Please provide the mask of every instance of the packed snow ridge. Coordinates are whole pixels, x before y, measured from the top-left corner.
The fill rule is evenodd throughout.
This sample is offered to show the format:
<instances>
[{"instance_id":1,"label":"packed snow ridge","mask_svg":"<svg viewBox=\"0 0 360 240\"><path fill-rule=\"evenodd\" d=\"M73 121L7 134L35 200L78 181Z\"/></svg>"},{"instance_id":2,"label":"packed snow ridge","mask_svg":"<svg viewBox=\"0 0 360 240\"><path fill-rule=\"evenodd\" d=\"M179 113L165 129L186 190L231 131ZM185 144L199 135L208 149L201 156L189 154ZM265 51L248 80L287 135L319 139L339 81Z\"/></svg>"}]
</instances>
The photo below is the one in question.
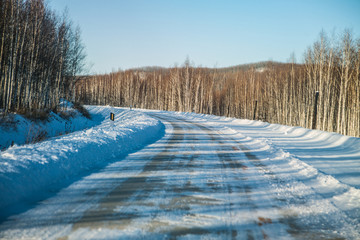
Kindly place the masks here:
<instances>
[{"instance_id":1,"label":"packed snow ridge","mask_svg":"<svg viewBox=\"0 0 360 240\"><path fill-rule=\"evenodd\" d=\"M59 104L58 109L58 113L50 112L47 118L43 120L35 119L30 119L18 114L9 113L6 117L2 116L0 119L0 150L4 150L11 146L38 142L47 138L62 135L94 126L98 122L92 121L86 117L76 109L72 103L62 99Z\"/></svg>"},{"instance_id":2,"label":"packed snow ridge","mask_svg":"<svg viewBox=\"0 0 360 240\"><path fill-rule=\"evenodd\" d=\"M105 166L116 156L126 155L160 138L164 132L164 127L159 121L149 117L141 112L107 106L98 107L86 106L92 117L92 121L83 117L75 118L72 124L72 130L87 127L87 129L51 138L43 142L19 146L15 145L0 153L0 212L4 213L7 208L17 203L37 200L43 198L50 191L56 191L66 183L71 181L75 177ZM53 121L42 127L50 132L54 132L64 126L60 121ZM2 141L6 142L6 138L22 133L23 126L21 125L19 131L1 131ZM110 112L115 113L115 121L109 120Z\"/></svg>"}]
</instances>

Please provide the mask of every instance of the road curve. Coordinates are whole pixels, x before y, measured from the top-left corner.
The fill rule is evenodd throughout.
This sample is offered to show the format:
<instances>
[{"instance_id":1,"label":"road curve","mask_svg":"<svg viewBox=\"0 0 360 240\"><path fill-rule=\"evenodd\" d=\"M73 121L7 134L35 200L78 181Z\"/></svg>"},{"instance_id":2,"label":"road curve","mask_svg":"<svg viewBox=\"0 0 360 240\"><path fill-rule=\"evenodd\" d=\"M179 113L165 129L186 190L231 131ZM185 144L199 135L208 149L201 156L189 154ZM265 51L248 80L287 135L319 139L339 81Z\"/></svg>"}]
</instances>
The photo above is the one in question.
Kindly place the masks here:
<instances>
[{"instance_id":1,"label":"road curve","mask_svg":"<svg viewBox=\"0 0 360 240\"><path fill-rule=\"evenodd\" d=\"M259 158L243 144L244 139L222 132L221 126L206 125L160 113L151 113L152 117L159 118L166 126L166 135L162 139L138 152L131 154L124 159L109 166L98 173L92 174L60 192L57 196L47 200L28 212L11 218L0 227L0 239L22 238L45 239L126 239L131 238L166 239L191 238L248 239L297 239L340 238L337 232L330 230L337 221L323 219L320 222L302 221L296 210L292 211L285 202L292 199L297 204L309 204L308 199L298 198L290 193L287 200L278 195L278 187L286 183ZM342 216L343 229L348 226L345 212ZM309 199L321 198L316 192L314 197Z\"/></svg>"}]
</instances>

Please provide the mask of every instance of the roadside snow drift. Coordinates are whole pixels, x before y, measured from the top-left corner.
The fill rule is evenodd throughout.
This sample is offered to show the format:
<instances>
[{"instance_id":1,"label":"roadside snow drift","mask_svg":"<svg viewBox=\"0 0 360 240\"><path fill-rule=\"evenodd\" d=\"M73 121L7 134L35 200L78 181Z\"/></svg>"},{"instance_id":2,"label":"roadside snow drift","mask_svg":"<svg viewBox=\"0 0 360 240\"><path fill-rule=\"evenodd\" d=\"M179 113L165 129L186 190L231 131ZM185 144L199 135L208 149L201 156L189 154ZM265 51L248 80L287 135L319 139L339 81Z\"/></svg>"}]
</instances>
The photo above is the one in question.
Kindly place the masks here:
<instances>
[{"instance_id":1,"label":"roadside snow drift","mask_svg":"<svg viewBox=\"0 0 360 240\"><path fill-rule=\"evenodd\" d=\"M143 146L160 138L164 133L164 127L159 121L139 112L119 108L88 106L87 108L92 116L95 126L88 129L57 137L35 144L31 144L20 146L14 146L0 153L0 212L3 212L7 207L19 202L34 201L33 198L38 199L42 195L47 194L46 191L55 191L68 180L93 169L105 166L116 156L124 156L133 151L137 150ZM110 112L115 113L115 121L109 121Z\"/></svg>"},{"instance_id":2,"label":"roadside snow drift","mask_svg":"<svg viewBox=\"0 0 360 240\"><path fill-rule=\"evenodd\" d=\"M360 189L360 138L347 136L336 133L317 130L312 130L301 127L288 126L258 121L215 116L211 115L190 113L182 113L178 112L174 115L185 117L189 119L201 121L205 119L208 124L215 125L220 125L236 133L239 133L249 140L253 140L255 148L263 145L271 151L281 152L289 158L295 158L312 166L324 173L330 175L345 184Z\"/></svg>"},{"instance_id":3,"label":"roadside snow drift","mask_svg":"<svg viewBox=\"0 0 360 240\"><path fill-rule=\"evenodd\" d=\"M96 122L92 121L84 116L75 108L73 104L65 100L62 100L59 105L59 113L57 114L51 112L46 120L42 121L38 120L30 120L18 114L10 114L6 117L0 120L0 150L4 150L13 145L22 145L28 143L34 143L44 139L84 129L99 124Z\"/></svg>"}]
</instances>

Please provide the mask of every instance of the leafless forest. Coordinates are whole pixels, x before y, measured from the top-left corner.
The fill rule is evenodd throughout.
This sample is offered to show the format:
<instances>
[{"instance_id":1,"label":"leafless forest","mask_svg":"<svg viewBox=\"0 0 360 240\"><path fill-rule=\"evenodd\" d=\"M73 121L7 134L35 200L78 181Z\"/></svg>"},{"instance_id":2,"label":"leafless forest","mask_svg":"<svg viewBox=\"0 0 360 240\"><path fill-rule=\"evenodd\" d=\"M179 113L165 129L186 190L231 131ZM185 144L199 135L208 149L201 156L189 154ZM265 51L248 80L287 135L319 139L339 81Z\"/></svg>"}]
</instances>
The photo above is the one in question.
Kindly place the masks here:
<instances>
[{"instance_id":1,"label":"leafless forest","mask_svg":"<svg viewBox=\"0 0 360 240\"><path fill-rule=\"evenodd\" d=\"M183 66L168 69L156 68L148 68L114 72L109 74L91 76L76 83L76 101L86 104L96 104L122 106L133 106L141 108L193 112L260 120L269 122L337 132L345 135L360 136L360 39L354 39L350 31L345 31L335 39L329 39L323 31L318 40L304 52L304 64L296 64L293 56L287 64L271 62L221 69L211 69L191 66L187 60ZM315 98L315 91L320 92L316 106L317 114L314 120Z\"/></svg>"},{"instance_id":2,"label":"leafless forest","mask_svg":"<svg viewBox=\"0 0 360 240\"><path fill-rule=\"evenodd\" d=\"M48 8L43 0L0 0L0 7L0 107L6 115L9 111L26 113L44 111L56 108L61 97L71 98L74 89L75 77L81 70L84 65L83 62L85 56L81 42L79 28L73 29L72 25L65 13L61 18Z\"/></svg>"},{"instance_id":3,"label":"leafless forest","mask_svg":"<svg viewBox=\"0 0 360 240\"><path fill-rule=\"evenodd\" d=\"M49 9L43 0L0 0L0 108L5 115L9 112L42 112L56 109L61 97L84 104L103 104L175 111L185 111L260 120L275 123L313 128L360 137L360 39L355 39L348 29L336 37L330 38L323 31L315 43L305 51L302 64L296 64L293 56L288 63L266 62L219 69L204 68L192 66L187 59L181 67L163 68L146 68L114 72L110 74L78 77L84 66L84 48L81 42L79 29L73 27L66 14L59 16ZM315 105L315 91L320 93ZM315 107L318 112L314 118Z\"/></svg>"}]
</instances>

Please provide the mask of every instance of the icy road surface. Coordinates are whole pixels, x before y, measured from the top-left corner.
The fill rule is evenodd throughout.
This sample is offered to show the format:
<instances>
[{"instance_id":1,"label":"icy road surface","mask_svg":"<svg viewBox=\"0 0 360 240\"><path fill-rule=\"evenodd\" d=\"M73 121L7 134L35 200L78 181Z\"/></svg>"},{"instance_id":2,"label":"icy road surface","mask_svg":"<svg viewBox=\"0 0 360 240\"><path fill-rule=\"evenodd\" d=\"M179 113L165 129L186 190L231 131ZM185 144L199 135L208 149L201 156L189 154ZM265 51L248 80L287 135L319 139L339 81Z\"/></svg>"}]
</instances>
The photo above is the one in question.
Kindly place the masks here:
<instances>
[{"instance_id":1,"label":"icy road surface","mask_svg":"<svg viewBox=\"0 0 360 240\"><path fill-rule=\"evenodd\" d=\"M302 147L301 158L288 152L297 145L290 141L289 150L281 147L283 143L274 135L260 127L232 123L232 126L189 116L158 112L149 112L150 115L161 120L166 125L166 134L162 139L108 166L99 172L90 175L62 190L56 196L41 202L38 206L22 214L11 217L0 226L0 239L175 239L345 239L360 239L360 195L358 189L303 161L310 157ZM352 159L358 159L358 152L351 152ZM319 153L315 159L322 159ZM261 133L263 138L255 138Z\"/></svg>"}]
</instances>

